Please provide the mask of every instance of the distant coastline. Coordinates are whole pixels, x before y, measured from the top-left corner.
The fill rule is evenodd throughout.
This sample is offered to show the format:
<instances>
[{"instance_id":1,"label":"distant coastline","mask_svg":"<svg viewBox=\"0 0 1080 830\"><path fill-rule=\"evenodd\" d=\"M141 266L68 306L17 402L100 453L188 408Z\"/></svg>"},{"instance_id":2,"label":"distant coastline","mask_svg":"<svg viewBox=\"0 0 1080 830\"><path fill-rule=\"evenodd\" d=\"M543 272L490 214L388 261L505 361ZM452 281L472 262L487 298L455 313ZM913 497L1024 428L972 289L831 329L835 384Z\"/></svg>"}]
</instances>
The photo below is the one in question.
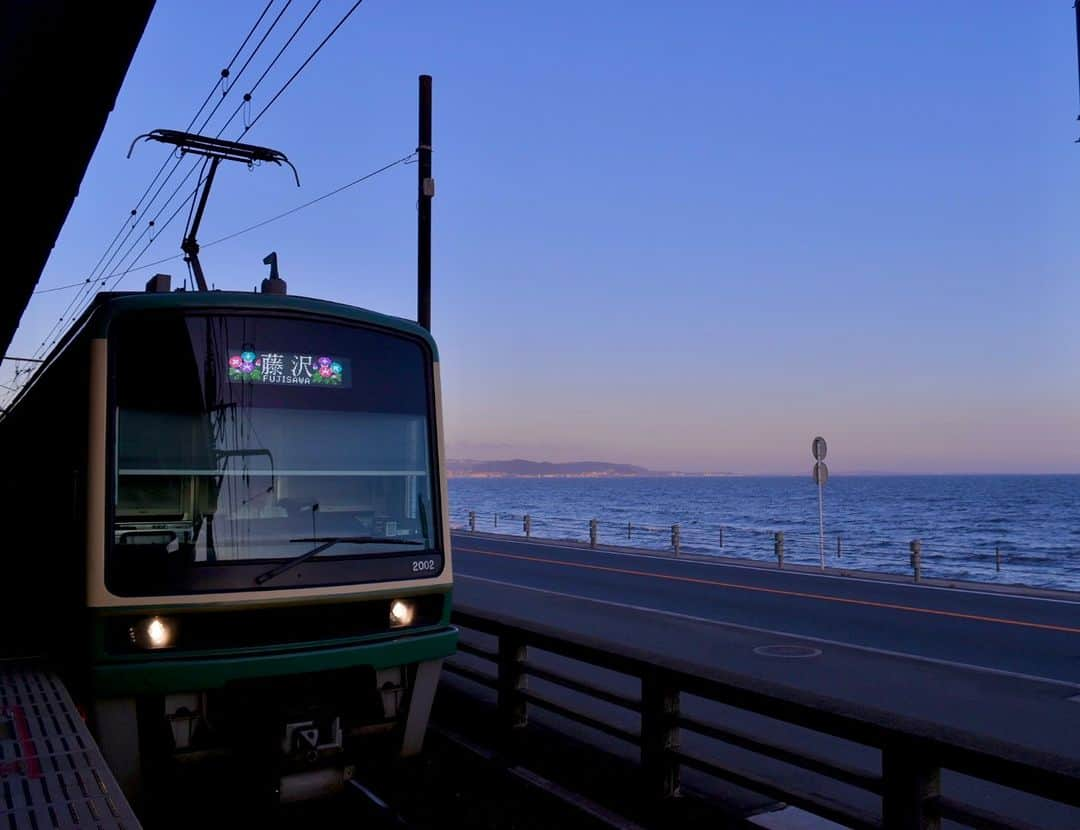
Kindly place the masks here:
<instances>
[{"instance_id":1,"label":"distant coastline","mask_svg":"<svg viewBox=\"0 0 1080 830\"><path fill-rule=\"evenodd\" d=\"M447 473L450 478L623 478L646 477L702 477L735 475L731 473L687 473L672 471L658 471L638 466L601 461L541 462L522 459L479 461L464 459L450 459L447 463Z\"/></svg>"}]
</instances>

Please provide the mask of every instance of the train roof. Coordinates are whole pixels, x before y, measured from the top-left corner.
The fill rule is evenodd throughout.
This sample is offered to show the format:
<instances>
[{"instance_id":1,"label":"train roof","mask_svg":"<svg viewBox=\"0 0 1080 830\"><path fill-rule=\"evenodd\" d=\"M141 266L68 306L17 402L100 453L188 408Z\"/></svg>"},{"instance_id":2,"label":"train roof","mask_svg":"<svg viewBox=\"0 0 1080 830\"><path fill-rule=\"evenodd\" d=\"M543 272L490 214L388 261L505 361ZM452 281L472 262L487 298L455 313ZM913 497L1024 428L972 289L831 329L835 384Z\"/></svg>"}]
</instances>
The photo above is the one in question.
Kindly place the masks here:
<instances>
[{"instance_id":1,"label":"train roof","mask_svg":"<svg viewBox=\"0 0 1080 830\"><path fill-rule=\"evenodd\" d=\"M336 302L308 297L266 293L216 290L206 291L178 291L169 292L102 292L97 294L88 307L50 352L32 378L8 406L9 410L14 408L37 376L42 375L52 362L74 342L89 337L104 337L111 322L118 315L138 312L176 309L249 311L274 311L316 315L353 321L392 331L398 331L424 341L430 349L434 360L439 360L437 346L429 331L414 321Z\"/></svg>"}]
</instances>

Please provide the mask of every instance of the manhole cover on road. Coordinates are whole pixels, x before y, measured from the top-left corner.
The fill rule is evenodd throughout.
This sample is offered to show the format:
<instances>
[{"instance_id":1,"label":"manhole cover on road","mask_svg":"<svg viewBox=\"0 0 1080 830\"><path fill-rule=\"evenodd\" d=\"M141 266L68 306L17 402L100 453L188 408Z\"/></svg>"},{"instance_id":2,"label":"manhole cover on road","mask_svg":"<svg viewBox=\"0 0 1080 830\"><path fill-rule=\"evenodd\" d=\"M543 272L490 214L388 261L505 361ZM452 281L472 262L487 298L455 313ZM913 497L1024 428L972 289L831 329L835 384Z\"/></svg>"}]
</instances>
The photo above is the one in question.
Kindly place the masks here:
<instances>
[{"instance_id":1,"label":"manhole cover on road","mask_svg":"<svg viewBox=\"0 0 1080 830\"><path fill-rule=\"evenodd\" d=\"M806 646L796 645L770 645L768 646L761 646L753 649L754 653L761 656L792 658L804 658L815 657L821 655L822 650Z\"/></svg>"}]
</instances>

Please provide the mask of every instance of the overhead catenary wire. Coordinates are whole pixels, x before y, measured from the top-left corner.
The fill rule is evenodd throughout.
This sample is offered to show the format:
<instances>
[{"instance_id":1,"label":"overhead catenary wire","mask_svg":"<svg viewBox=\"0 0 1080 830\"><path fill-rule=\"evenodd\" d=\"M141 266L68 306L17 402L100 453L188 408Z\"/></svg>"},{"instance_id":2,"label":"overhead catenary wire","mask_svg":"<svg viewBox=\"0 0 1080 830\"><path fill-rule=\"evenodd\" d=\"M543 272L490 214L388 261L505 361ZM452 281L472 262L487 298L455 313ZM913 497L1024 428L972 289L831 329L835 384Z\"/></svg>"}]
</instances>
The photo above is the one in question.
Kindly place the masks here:
<instances>
[{"instance_id":1,"label":"overhead catenary wire","mask_svg":"<svg viewBox=\"0 0 1080 830\"><path fill-rule=\"evenodd\" d=\"M220 137L246 105L252 100L252 96L275 65L297 36L320 5L322 0L316 0L308 12L301 20L256 81L246 93L236 108L219 130L216 137ZM241 137L249 130L250 126L241 133Z\"/></svg>"},{"instance_id":2,"label":"overhead catenary wire","mask_svg":"<svg viewBox=\"0 0 1080 830\"><path fill-rule=\"evenodd\" d=\"M267 103L245 127L237 140L247 134L262 117L276 102L292 84L303 71L319 53L347 21L361 4L363 0L356 0L348 10L286 81L271 98ZM174 212L166 223L158 228L157 233L151 239L147 245L145 245L128 267L118 273L114 271L108 274L105 279L113 278L115 276L120 277L137 269L137 264L146 253L153 242L161 232L175 216L177 211ZM86 295L83 302L78 302L77 298L78 309L77 313L69 316L66 311L57 322L57 326L62 325L66 317L70 320L82 313L89 304L92 298L91 290L94 283L94 279L87 279L77 293L77 297L85 293ZM310 17L315 8L320 4L317 1L315 4L279 52L283 53L284 49L289 45L299 30ZM158 217L163 212L179 190L177 187L159 212ZM49 338L56 332L54 327L54 331L49 334L43 342L41 349L47 348L50 342ZM120 257L120 262L126 260L129 253L139 244L137 240L129 249L127 254ZM265 35L259 42L253 52L253 56L265 41ZM163 186L163 185L158 188L153 199L147 204L147 208L153 203ZM276 25L277 21L281 19L284 9L275 19L271 29ZM235 87L235 82L228 87L226 93ZM190 177L191 172L195 169L196 164L188 173L185 180ZM58 335L51 341L54 345L58 340L60 335ZM126 244L126 241L130 236L130 232L125 238L125 242L120 245ZM260 17L260 21L265 15L266 9ZM277 55L271 63L276 63ZM245 67L251 62L249 57L249 61L245 63ZM246 97L250 102L250 92ZM266 75L265 71L259 81ZM292 0L287 0L286 9L288 4ZM224 131L223 127L219 134ZM127 219L125 219L125 226L127 223ZM250 38L250 34L245 40ZM174 165L175 170L178 165ZM182 202L181 207L185 204Z\"/></svg>"},{"instance_id":3,"label":"overhead catenary wire","mask_svg":"<svg viewBox=\"0 0 1080 830\"><path fill-rule=\"evenodd\" d=\"M244 99L238 107L221 128L216 132L216 137L220 137L244 105L249 100L252 93L265 78L269 71L296 37L320 4L322 0L317 0L298 25L294 29L292 33L271 61L269 65L260 76L249 92L245 94ZM181 182L165 201L155 218L151 223L152 225L168 207L191 175L200 165L196 162L189 170ZM354 5L323 40L315 50L301 65L301 69L309 63L314 56L352 13L359 4L359 2ZM288 0L285 5L275 18L266 34L260 40L252 54L251 58L265 42L267 37L280 20L285 11L292 2ZM135 264L145 253L150 246L144 246L130 267L120 273L127 273L134 269ZM140 236L131 246L121 259L123 261L137 248L140 241ZM88 293L78 310L80 315L90 301L92 295ZM98 279L102 285L118 271L113 271L102 279L100 275ZM237 75L237 81L250 62L250 56ZM164 181L151 200L150 205L154 202L165 183ZM286 83L287 87L298 74L300 70L296 70ZM279 97L285 87L282 87L274 96L271 103ZM253 124L245 128L239 137L243 137ZM173 171L170 171L170 175L182 161L182 157L174 166ZM159 235L165 226L160 226L157 231ZM209 116L200 129L204 128L209 119ZM269 103L264 110L269 107Z\"/></svg>"},{"instance_id":4,"label":"overhead catenary wire","mask_svg":"<svg viewBox=\"0 0 1080 830\"><path fill-rule=\"evenodd\" d=\"M176 186L170 195L123 254L119 258L119 266L111 271L116 255L110 258L108 269L94 279L82 299L75 313L70 315L69 322L83 313L93 299L93 285L104 286L118 271L122 271L122 265L135 251L144 238L149 234L151 239L138 253L131 265L135 264L142 257L164 229L184 206L189 198L194 200L198 192L198 187L182 200L179 206L164 224L158 224L158 221L187 183L193 173L200 168L200 163L196 161Z\"/></svg>"},{"instance_id":5,"label":"overhead catenary wire","mask_svg":"<svg viewBox=\"0 0 1080 830\"><path fill-rule=\"evenodd\" d=\"M80 284L84 287L71 301L35 351L35 356L42 354L55 340L56 330L75 315L70 315L71 309L77 305L82 312L81 295L89 293L97 275L109 269L117 253L113 250L119 238L124 235L120 248L124 246L138 223L139 210L170 161L168 157L144 190L135 207L125 217L113 238L91 270L88 277ZM224 85L235 63L273 5L276 0L269 0L249 30L199 108L189 121L187 131L194 125L217 90L224 86L221 98L203 125L209 120L233 87ZM248 57L235 80L239 78L255 56L293 0L286 0L284 7ZM174 173L183 158L177 160L173 167L146 204L144 211L149 209ZM130 221L131 225L127 234L122 234ZM102 266L108 256L110 261ZM110 250L114 255L109 258Z\"/></svg>"},{"instance_id":6,"label":"overhead catenary wire","mask_svg":"<svg viewBox=\"0 0 1080 830\"><path fill-rule=\"evenodd\" d=\"M300 205L251 225L200 245L203 249L228 241L282 219L321 202L387 171L397 166L406 164L417 155L414 151ZM100 282L103 284L113 277L125 275L181 259L184 254L175 254L157 260L107 274ZM84 285L80 282L41 290L34 293L45 293L68 289ZM162 230L167 227L171 218L161 225ZM182 204L188 203L186 199Z\"/></svg>"},{"instance_id":7,"label":"overhead catenary wire","mask_svg":"<svg viewBox=\"0 0 1080 830\"><path fill-rule=\"evenodd\" d=\"M276 0L269 0L228 63L223 69L201 105L189 121L186 131L190 130L204 110L216 91L221 88L229 77L234 64ZM109 254L128 222L138 222L137 216L147 197L168 165L170 160L166 158L140 196L135 206L125 217L113 238L95 265L91 270L86 282L91 282L102 263ZM147 209L152 204L183 159L178 159L148 204ZM273 29L273 24L264 35L260 43L252 52L237 78L257 52L259 47ZM229 89L225 88L218 103L211 112L209 119L228 95ZM283 13L292 0L287 0Z\"/></svg>"},{"instance_id":8,"label":"overhead catenary wire","mask_svg":"<svg viewBox=\"0 0 1080 830\"><path fill-rule=\"evenodd\" d=\"M283 6L262 36L237 73L230 84L224 90L218 101L207 115L198 128L199 133L203 132L208 124L258 53L285 13L291 5L292 0L287 0ZM146 211L155 203L160 194L185 159L185 154L179 153L174 156L168 156L163 162L161 167L151 183L140 199L140 204L154 184L171 159L175 158L173 165L147 204ZM258 26L273 4L272 0L265 8L226 68L222 70L222 76L196 115L188 123L185 132L190 132L196 121L215 90L230 74L231 67ZM199 167L199 163L196 159L182 181L173 191L159 210L158 217L166 210L190 176L192 172ZM138 244L137 239L122 259L126 258ZM228 125L228 120L217 133L218 138ZM91 282L92 278L86 281Z\"/></svg>"},{"instance_id":9,"label":"overhead catenary wire","mask_svg":"<svg viewBox=\"0 0 1080 830\"><path fill-rule=\"evenodd\" d=\"M276 28L278 23L292 4L292 0L286 0L285 4L275 17L270 26L260 39L230 84L228 92L233 89L245 72L268 38ZM224 94L200 126L197 132L202 133L225 99ZM190 132L194 119L185 131ZM218 135L225 130L224 125Z\"/></svg>"},{"instance_id":10,"label":"overhead catenary wire","mask_svg":"<svg viewBox=\"0 0 1080 830\"><path fill-rule=\"evenodd\" d=\"M231 88L231 84L227 83L231 75L231 70L237 59L276 0L269 0L228 63L221 71L218 79L186 127L184 132L190 132L192 128L218 89L222 87L222 93L218 102L204 121L203 126L211 119L227 96ZM238 80L265 40L273 30L281 16L293 0L287 0L284 7L250 55L232 83ZM132 215L140 208L144 200L168 164L169 159L167 157L141 196ZM176 164L171 172L166 178L166 182L175 170Z\"/></svg>"},{"instance_id":11,"label":"overhead catenary wire","mask_svg":"<svg viewBox=\"0 0 1080 830\"><path fill-rule=\"evenodd\" d=\"M224 242L284 218L325 200L393 168L406 163L416 155L415 151L408 154L320 196L277 215L207 243L201 247L207 247Z\"/></svg>"},{"instance_id":12,"label":"overhead catenary wire","mask_svg":"<svg viewBox=\"0 0 1080 830\"><path fill-rule=\"evenodd\" d=\"M281 96L331 39L340 29L361 4L363 0L357 0L353 4L315 48L277 91L251 122L245 127L236 140L239 141L271 107ZM267 68L257 80L250 91L245 95L245 99L249 99L251 94L268 74L270 67L272 67L288 47L299 32L303 27L320 4L321 0L316 1L305 16L295 28L293 32L279 50ZM141 251L136 259L129 268L121 272L121 276L132 271L137 269L135 265L148 248L148 246ZM383 168L374 173L360 179L338 189L338 191L354 184L358 183L366 178L383 171ZM408 160L414 153L399 160L391 163L385 169ZM179 190L175 190L171 197L166 200L165 207L169 204ZM226 127L239 111L239 107L226 123ZM157 233L160 234L168 222L166 224L159 227ZM218 138L224 131L225 127L222 127L217 134ZM194 171L194 167L189 172L185 180L190 177L190 173ZM325 195L314 201L318 201L333 193ZM114 274L109 274L106 279L110 278ZM275 25L280 16L275 19ZM260 41L260 46L265 41ZM207 245L201 245L204 249Z\"/></svg>"},{"instance_id":13,"label":"overhead catenary wire","mask_svg":"<svg viewBox=\"0 0 1080 830\"><path fill-rule=\"evenodd\" d=\"M253 120L249 123L235 140L239 141L254 125L257 120L274 104L305 68L324 47L361 4L362 0L358 0L349 9L274 95ZM216 137L220 137L234 117L250 99L251 95L266 77L270 69L287 49L320 4L321 0L316 1L299 23L271 61L269 65L260 76L244 98L245 99L218 131ZM169 205L178 192L178 187L166 201L163 209ZM275 19L272 27L281 19L281 12ZM189 170L185 180L189 178L195 167ZM136 259L140 258L147 249L145 247ZM265 38L258 44L257 49L265 42ZM133 249L138 243L137 241L129 251ZM162 228L158 228L159 235Z\"/></svg>"},{"instance_id":14,"label":"overhead catenary wire","mask_svg":"<svg viewBox=\"0 0 1080 830\"><path fill-rule=\"evenodd\" d=\"M371 179L395 167L405 164L415 156L415 151L399 158L315 198L269 218L200 245L204 249L230 240L285 218L334 196L346 190ZM182 258L183 254L177 254L110 274L105 278L121 277L133 272L145 269ZM163 230L179 212L179 207L162 226Z\"/></svg>"},{"instance_id":15,"label":"overhead catenary wire","mask_svg":"<svg viewBox=\"0 0 1080 830\"><path fill-rule=\"evenodd\" d=\"M247 133L286 90L296 78L307 66L363 2L363 0L357 0L301 65L262 109L258 113L245 128L241 136Z\"/></svg>"}]
</instances>

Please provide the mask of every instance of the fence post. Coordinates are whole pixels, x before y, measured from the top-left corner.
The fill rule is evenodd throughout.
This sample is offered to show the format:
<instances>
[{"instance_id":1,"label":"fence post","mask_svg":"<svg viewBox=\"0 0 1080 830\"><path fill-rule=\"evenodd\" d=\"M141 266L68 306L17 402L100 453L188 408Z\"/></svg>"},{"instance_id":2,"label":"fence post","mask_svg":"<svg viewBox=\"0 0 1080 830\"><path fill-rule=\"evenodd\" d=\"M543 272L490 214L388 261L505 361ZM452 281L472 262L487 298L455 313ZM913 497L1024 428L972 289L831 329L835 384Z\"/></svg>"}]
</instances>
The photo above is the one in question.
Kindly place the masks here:
<instances>
[{"instance_id":1,"label":"fence post","mask_svg":"<svg viewBox=\"0 0 1080 830\"><path fill-rule=\"evenodd\" d=\"M475 532L476 528L476 515L475 511L469 511L469 526L470 532Z\"/></svg>"},{"instance_id":2,"label":"fence post","mask_svg":"<svg viewBox=\"0 0 1080 830\"><path fill-rule=\"evenodd\" d=\"M590 547L594 549L597 545L598 529L598 523L595 518L590 520L589 527Z\"/></svg>"},{"instance_id":3,"label":"fence post","mask_svg":"<svg viewBox=\"0 0 1080 830\"><path fill-rule=\"evenodd\" d=\"M921 540L916 539L911 541L910 546L910 563L913 569L914 581L917 583L921 581Z\"/></svg>"},{"instance_id":4,"label":"fence post","mask_svg":"<svg viewBox=\"0 0 1080 830\"><path fill-rule=\"evenodd\" d=\"M627 528L627 539L630 540L631 536L632 524L628 521Z\"/></svg>"},{"instance_id":5,"label":"fence post","mask_svg":"<svg viewBox=\"0 0 1080 830\"><path fill-rule=\"evenodd\" d=\"M841 537L839 534L837 537L837 546L836 551L837 549L836 555L838 559L842 557L842 548Z\"/></svg>"},{"instance_id":6,"label":"fence post","mask_svg":"<svg viewBox=\"0 0 1080 830\"><path fill-rule=\"evenodd\" d=\"M520 635L504 631L499 634L498 643L497 688L497 708L500 731L507 746L512 748L515 731L527 725L528 721L527 701L522 693L527 689L527 677L525 666L527 655L527 648Z\"/></svg>"},{"instance_id":7,"label":"fence post","mask_svg":"<svg viewBox=\"0 0 1080 830\"><path fill-rule=\"evenodd\" d=\"M724 529L722 524L719 529L719 547L723 549L724 543Z\"/></svg>"},{"instance_id":8,"label":"fence post","mask_svg":"<svg viewBox=\"0 0 1080 830\"><path fill-rule=\"evenodd\" d=\"M929 810L927 802L940 795L940 766L921 757L916 744L904 741L887 744L882 751L883 794L882 799L882 825L885 830L939 830L941 823L940 818Z\"/></svg>"},{"instance_id":9,"label":"fence post","mask_svg":"<svg viewBox=\"0 0 1080 830\"><path fill-rule=\"evenodd\" d=\"M1001 552L1000 545L995 545L995 557L996 571L1000 573L1001 567Z\"/></svg>"},{"instance_id":10,"label":"fence post","mask_svg":"<svg viewBox=\"0 0 1080 830\"><path fill-rule=\"evenodd\" d=\"M677 523L672 525L671 530L671 543L675 556L678 556L680 551L681 537L681 532L680 525Z\"/></svg>"},{"instance_id":11,"label":"fence post","mask_svg":"<svg viewBox=\"0 0 1080 830\"><path fill-rule=\"evenodd\" d=\"M531 537L531 516L527 514L523 516L523 528L524 532L527 537Z\"/></svg>"},{"instance_id":12,"label":"fence post","mask_svg":"<svg viewBox=\"0 0 1080 830\"><path fill-rule=\"evenodd\" d=\"M678 795L680 787L680 765L674 754L679 750L679 729L680 697L679 690L670 684L662 672L654 669L641 677L641 738L640 757L644 780L650 796L657 800L666 800Z\"/></svg>"},{"instance_id":13,"label":"fence post","mask_svg":"<svg viewBox=\"0 0 1080 830\"><path fill-rule=\"evenodd\" d=\"M497 511L494 515L494 527L497 528L498 526L498 515Z\"/></svg>"},{"instance_id":14,"label":"fence post","mask_svg":"<svg viewBox=\"0 0 1080 830\"><path fill-rule=\"evenodd\" d=\"M784 552L784 534L781 530L774 533L774 552L778 563L778 567L783 568Z\"/></svg>"}]
</instances>

